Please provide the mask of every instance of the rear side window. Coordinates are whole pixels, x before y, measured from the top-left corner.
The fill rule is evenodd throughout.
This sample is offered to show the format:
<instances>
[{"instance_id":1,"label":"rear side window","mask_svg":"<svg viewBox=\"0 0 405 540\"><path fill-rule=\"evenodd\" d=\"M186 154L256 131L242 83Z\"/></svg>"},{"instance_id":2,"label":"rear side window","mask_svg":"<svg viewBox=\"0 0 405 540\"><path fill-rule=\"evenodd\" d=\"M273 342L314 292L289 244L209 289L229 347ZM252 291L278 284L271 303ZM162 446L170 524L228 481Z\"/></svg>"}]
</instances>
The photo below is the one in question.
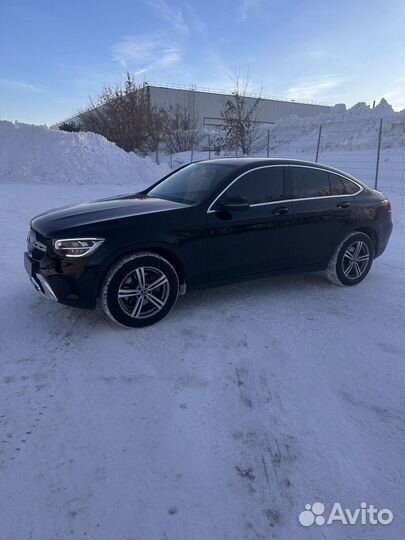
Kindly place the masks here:
<instances>
[{"instance_id":1,"label":"rear side window","mask_svg":"<svg viewBox=\"0 0 405 540\"><path fill-rule=\"evenodd\" d=\"M292 189L294 199L295 198L306 198L328 196L331 194L328 172L318 169L306 167L291 167Z\"/></svg>"},{"instance_id":2,"label":"rear side window","mask_svg":"<svg viewBox=\"0 0 405 540\"><path fill-rule=\"evenodd\" d=\"M346 195L346 191L345 186L343 182L343 177L333 174L329 174L331 189L331 194L334 195Z\"/></svg>"},{"instance_id":3,"label":"rear side window","mask_svg":"<svg viewBox=\"0 0 405 540\"><path fill-rule=\"evenodd\" d=\"M330 183L331 187L331 195L342 195L353 194L359 191L360 189L358 185L343 177L329 172Z\"/></svg>"},{"instance_id":4,"label":"rear side window","mask_svg":"<svg viewBox=\"0 0 405 540\"><path fill-rule=\"evenodd\" d=\"M247 173L234 183L223 195L221 202L225 202L228 200L239 199L243 199L247 201L251 204L256 204L265 203L282 200L284 198L284 167L268 167L257 169Z\"/></svg>"},{"instance_id":5,"label":"rear side window","mask_svg":"<svg viewBox=\"0 0 405 540\"><path fill-rule=\"evenodd\" d=\"M346 194L353 194L358 192L359 190L360 192L360 187L356 184L345 178L342 178L346 190Z\"/></svg>"}]
</instances>

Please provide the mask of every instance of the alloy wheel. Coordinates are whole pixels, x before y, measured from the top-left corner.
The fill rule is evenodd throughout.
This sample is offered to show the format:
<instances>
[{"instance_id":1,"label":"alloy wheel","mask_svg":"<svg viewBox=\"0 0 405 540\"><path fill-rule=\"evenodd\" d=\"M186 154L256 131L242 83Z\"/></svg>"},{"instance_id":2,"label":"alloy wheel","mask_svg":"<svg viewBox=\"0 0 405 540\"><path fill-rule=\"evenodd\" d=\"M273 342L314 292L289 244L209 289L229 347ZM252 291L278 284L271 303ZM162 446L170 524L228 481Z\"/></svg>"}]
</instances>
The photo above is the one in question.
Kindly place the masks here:
<instances>
[{"instance_id":1,"label":"alloy wheel","mask_svg":"<svg viewBox=\"0 0 405 540\"><path fill-rule=\"evenodd\" d=\"M166 305L170 291L170 286L167 276L160 269L150 266L140 266L125 276L118 289L118 302L122 310L131 317L137 319L144 319L156 315Z\"/></svg>"},{"instance_id":2,"label":"alloy wheel","mask_svg":"<svg viewBox=\"0 0 405 540\"><path fill-rule=\"evenodd\" d=\"M350 280L357 280L366 272L370 258L370 250L367 244L361 240L357 240L348 246L343 256L342 263L344 276Z\"/></svg>"}]
</instances>

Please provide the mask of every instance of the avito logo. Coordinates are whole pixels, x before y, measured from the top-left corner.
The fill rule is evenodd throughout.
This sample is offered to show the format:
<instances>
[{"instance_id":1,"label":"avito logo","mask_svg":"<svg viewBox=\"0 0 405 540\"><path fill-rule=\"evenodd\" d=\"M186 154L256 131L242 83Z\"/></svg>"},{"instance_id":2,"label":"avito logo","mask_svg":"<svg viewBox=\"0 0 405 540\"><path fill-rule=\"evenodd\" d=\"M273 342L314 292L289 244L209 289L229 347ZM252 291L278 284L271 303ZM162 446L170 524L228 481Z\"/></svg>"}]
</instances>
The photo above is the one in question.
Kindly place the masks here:
<instances>
[{"instance_id":1,"label":"avito logo","mask_svg":"<svg viewBox=\"0 0 405 540\"><path fill-rule=\"evenodd\" d=\"M359 524L364 525L368 524L375 525L387 525L391 523L394 517L392 511L386 508L378 510L373 504L369 505L365 502L360 503L360 508L353 509L345 508L338 502L334 503L331 510L327 516L325 516L325 505L319 501L312 504L305 504L305 510L300 513L298 518L301 525L307 527L315 524L319 526L325 525L330 525L334 523L340 523L344 525L352 525Z\"/></svg>"}]
</instances>

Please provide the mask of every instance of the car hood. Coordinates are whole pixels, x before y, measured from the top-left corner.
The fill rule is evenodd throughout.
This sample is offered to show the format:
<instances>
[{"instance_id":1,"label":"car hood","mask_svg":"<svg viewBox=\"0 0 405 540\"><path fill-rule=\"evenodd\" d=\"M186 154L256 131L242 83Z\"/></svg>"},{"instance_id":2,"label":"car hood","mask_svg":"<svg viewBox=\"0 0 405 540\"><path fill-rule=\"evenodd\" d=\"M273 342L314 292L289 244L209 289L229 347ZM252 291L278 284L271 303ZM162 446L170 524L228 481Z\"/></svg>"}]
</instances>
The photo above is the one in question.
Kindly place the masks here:
<instances>
[{"instance_id":1,"label":"car hood","mask_svg":"<svg viewBox=\"0 0 405 540\"><path fill-rule=\"evenodd\" d=\"M59 234L79 226L91 225L109 220L130 217L152 213L179 209L189 207L185 204L157 198L150 198L140 194L135 195L126 195L66 206L61 208L53 209L38 215L31 220L31 226L38 232L46 237L50 237L55 234Z\"/></svg>"}]
</instances>

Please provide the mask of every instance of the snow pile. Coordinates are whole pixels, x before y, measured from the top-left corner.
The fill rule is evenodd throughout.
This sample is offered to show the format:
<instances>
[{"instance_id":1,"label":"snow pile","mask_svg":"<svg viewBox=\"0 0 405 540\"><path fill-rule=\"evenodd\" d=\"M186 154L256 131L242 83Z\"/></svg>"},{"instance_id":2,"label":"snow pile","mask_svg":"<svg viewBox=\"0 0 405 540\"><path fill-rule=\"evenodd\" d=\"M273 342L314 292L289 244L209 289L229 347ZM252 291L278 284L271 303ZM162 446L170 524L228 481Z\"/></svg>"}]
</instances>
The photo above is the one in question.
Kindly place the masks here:
<instances>
[{"instance_id":1,"label":"snow pile","mask_svg":"<svg viewBox=\"0 0 405 540\"><path fill-rule=\"evenodd\" d=\"M11 182L67 183L78 184L132 184L140 188L149 185L168 171L167 166L158 166L149 158L142 158L133 153L127 153L101 136L91 133L70 133L40 126L0 121L0 183Z\"/></svg>"},{"instance_id":2,"label":"snow pile","mask_svg":"<svg viewBox=\"0 0 405 540\"><path fill-rule=\"evenodd\" d=\"M291 115L278 121L275 125L261 127L255 150L260 151L267 147L267 131L270 130L270 152L301 152L305 153L312 150L317 144L320 126L322 126L321 146L323 150L368 150L377 146L380 122L383 118L381 144L382 149L395 148L404 145L404 131L405 111L395 112L384 98L380 103L373 109L365 103L358 103L348 110L344 104L335 105L329 112L325 112L313 117L299 117L295 115Z\"/></svg>"}]
</instances>

